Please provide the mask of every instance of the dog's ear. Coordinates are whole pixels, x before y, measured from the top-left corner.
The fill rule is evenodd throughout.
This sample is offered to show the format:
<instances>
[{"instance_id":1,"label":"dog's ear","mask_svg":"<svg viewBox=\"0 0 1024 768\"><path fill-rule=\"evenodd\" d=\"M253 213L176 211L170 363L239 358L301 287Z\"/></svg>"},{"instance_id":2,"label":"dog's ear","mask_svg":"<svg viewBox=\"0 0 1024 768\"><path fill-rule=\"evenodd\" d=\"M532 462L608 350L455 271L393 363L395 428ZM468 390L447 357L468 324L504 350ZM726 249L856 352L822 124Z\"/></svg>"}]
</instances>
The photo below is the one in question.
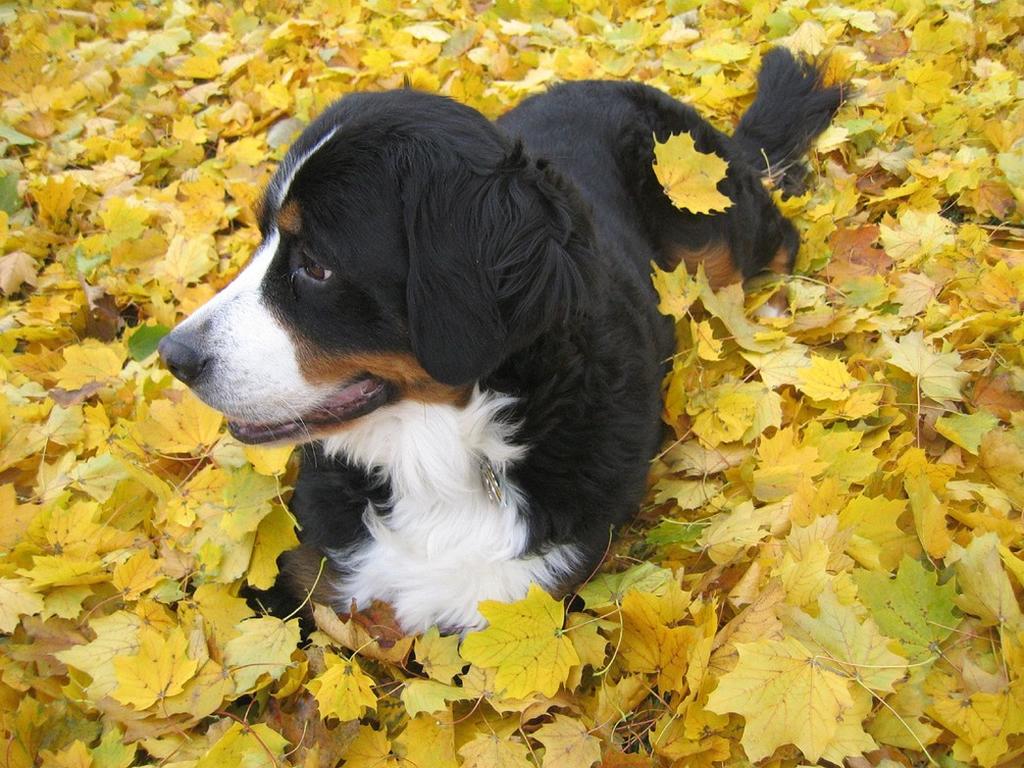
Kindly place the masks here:
<instances>
[{"instance_id":1,"label":"dog's ear","mask_svg":"<svg viewBox=\"0 0 1024 768\"><path fill-rule=\"evenodd\" d=\"M410 258L407 293L411 348L425 370L438 381L451 385L470 384L494 370L505 357L536 339L547 328L569 322L583 302L590 237L570 193L550 171L527 160L518 146L495 168L481 170L454 163L448 171L431 171L418 183L405 185L405 216Z\"/></svg>"}]
</instances>

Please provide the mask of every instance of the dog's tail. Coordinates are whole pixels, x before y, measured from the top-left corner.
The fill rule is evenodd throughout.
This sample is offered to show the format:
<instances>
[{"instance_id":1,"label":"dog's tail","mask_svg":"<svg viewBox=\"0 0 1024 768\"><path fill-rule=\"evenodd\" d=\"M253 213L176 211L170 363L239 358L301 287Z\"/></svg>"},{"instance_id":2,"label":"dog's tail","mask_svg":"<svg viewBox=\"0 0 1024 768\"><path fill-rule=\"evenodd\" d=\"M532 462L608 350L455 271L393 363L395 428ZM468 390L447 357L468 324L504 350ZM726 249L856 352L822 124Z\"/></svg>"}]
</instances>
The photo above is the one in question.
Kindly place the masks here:
<instances>
[{"instance_id":1,"label":"dog's tail","mask_svg":"<svg viewBox=\"0 0 1024 768\"><path fill-rule=\"evenodd\" d=\"M771 179L787 193L797 193L808 170L800 161L815 137L825 130L844 99L844 88L840 85L824 86L822 72L814 63L796 57L784 48L774 48L764 56L758 78L758 88L755 100L743 115L733 137L748 163Z\"/></svg>"}]
</instances>

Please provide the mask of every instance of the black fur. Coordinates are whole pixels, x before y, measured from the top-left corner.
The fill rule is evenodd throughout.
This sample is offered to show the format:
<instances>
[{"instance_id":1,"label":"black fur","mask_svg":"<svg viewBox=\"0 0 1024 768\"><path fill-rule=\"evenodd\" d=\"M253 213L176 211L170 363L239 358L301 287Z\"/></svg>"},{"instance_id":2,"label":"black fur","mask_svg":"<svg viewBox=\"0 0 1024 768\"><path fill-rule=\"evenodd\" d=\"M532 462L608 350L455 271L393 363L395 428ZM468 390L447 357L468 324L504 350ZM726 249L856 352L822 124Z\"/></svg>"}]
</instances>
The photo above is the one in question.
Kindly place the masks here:
<instances>
[{"instance_id":1,"label":"black fur","mask_svg":"<svg viewBox=\"0 0 1024 768\"><path fill-rule=\"evenodd\" d=\"M570 194L549 171L540 170L522 155L521 147L515 145L485 173L477 173L456 160L444 166L434 154L420 155L410 162L409 179L404 190L409 256L407 297L411 347L421 364L436 380L453 385L469 384L495 369L508 355L526 347L549 328L568 325L582 310L587 297L584 274L591 268L590 233Z\"/></svg>"},{"instance_id":2,"label":"black fur","mask_svg":"<svg viewBox=\"0 0 1024 768\"><path fill-rule=\"evenodd\" d=\"M758 77L758 90L755 100L741 118L733 137L748 163L761 172L781 179L781 189L791 194L799 193L807 168L798 161L807 151L813 139L827 128L843 99L843 88L839 86L824 87L820 69L811 63L794 57L784 49L773 49L765 55Z\"/></svg>"},{"instance_id":3,"label":"black fur","mask_svg":"<svg viewBox=\"0 0 1024 768\"><path fill-rule=\"evenodd\" d=\"M298 202L304 219L301 238L282 239L281 256L263 287L276 310L307 343L332 354L354 351L411 352L436 380L453 385L475 384L519 398L509 419L520 425L516 440L530 449L509 476L527 497L532 552L572 542L585 554L573 579L585 578L605 551L615 528L632 517L644 493L648 464L661 439L661 382L674 347L672 323L658 312L649 273L652 260L673 267L673 252L724 242L743 277L758 273L784 247L793 259L797 232L780 213L763 186L762 147L772 166L791 165L838 107L838 90L822 88L816 70L779 50L766 56L758 96L733 139L712 127L691 108L650 87L631 83L586 82L561 85L528 100L492 124L473 110L449 100L408 90L348 96L325 112L305 132L291 153L300 157L333 129L337 133L296 173L287 198ZM307 447L292 504L306 547L343 549L366 535L360 515L368 502L386 511L388 489L359 469L325 457L315 445ZM728 176L719 187L734 203L724 214L699 216L679 211L667 200L651 169L654 142L683 131L692 133L701 152L713 151L730 162ZM332 285L297 285L289 278L303 253L336 273ZM288 598L271 600L277 607L302 601L302 584ZM268 203L261 224L268 230L276 210ZM273 201L280 175L267 194Z\"/></svg>"}]
</instances>

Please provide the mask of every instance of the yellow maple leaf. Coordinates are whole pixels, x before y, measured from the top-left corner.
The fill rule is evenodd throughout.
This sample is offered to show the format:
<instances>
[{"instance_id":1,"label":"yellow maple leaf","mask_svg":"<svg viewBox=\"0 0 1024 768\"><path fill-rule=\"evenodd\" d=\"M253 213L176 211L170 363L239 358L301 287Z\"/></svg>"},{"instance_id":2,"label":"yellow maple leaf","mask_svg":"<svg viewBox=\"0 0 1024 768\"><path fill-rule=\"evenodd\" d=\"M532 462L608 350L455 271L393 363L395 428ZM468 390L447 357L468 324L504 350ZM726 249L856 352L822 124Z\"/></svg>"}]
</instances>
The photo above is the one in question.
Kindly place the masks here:
<instances>
[{"instance_id":1,"label":"yellow maple leaf","mask_svg":"<svg viewBox=\"0 0 1024 768\"><path fill-rule=\"evenodd\" d=\"M828 419L837 418L842 420L855 421L872 414L878 410L883 393L882 388L870 389L858 386L844 401L829 405L822 417Z\"/></svg>"},{"instance_id":2,"label":"yellow maple leaf","mask_svg":"<svg viewBox=\"0 0 1024 768\"><path fill-rule=\"evenodd\" d=\"M531 584L526 599L507 604L496 601L480 602L480 612L489 622L487 629L469 634L463 642L461 652L464 659L481 667L496 668L495 686L506 695L517 699L537 691L552 697L567 678L570 668L580 661L570 640L563 632L564 608L561 602L553 599L535 584Z\"/></svg>"},{"instance_id":3,"label":"yellow maple leaf","mask_svg":"<svg viewBox=\"0 0 1024 768\"><path fill-rule=\"evenodd\" d=\"M913 264L928 256L932 255L953 244L952 222L936 213L907 209L899 215L898 223L892 226L883 223L880 228L882 244L890 257L907 265Z\"/></svg>"},{"instance_id":4,"label":"yellow maple leaf","mask_svg":"<svg viewBox=\"0 0 1024 768\"><path fill-rule=\"evenodd\" d=\"M716 292L710 287L702 266L698 270L696 278L701 301L706 310L723 322L735 342L743 349L751 352L760 353L770 352L791 344L791 340L782 332L769 330L746 317L745 296L741 283L734 283Z\"/></svg>"},{"instance_id":5,"label":"yellow maple leaf","mask_svg":"<svg viewBox=\"0 0 1024 768\"><path fill-rule=\"evenodd\" d=\"M0 632L11 633L18 624L22 616L31 616L39 613L44 607L43 598L33 590L32 586L27 580L18 578L0 578Z\"/></svg>"},{"instance_id":6,"label":"yellow maple leaf","mask_svg":"<svg viewBox=\"0 0 1024 768\"><path fill-rule=\"evenodd\" d=\"M64 365L57 373L57 386L66 390L75 390L94 382L105 382L118 377L125 359L122 349L90 339L80 344L66 347L63 351Z\"/></svg>"},{"instance_id":7,"label":"yellow maple leaf","mask_svg":"<svg viewBox=\"0 0 1024 768\"><path fill-rule=\"evenodd\" d=\"M848 500L839 515L840 526L850 529L851 535L846 548L847 553L863 565L873 570L895 570L901 558L912 542L911 537L904 533L898 524L899 517L907 507L906 501L860 495Z\"/></svg>"},{"instance_id":8,"label":"yellow maple leaf","mask_svg":"<svg viewBox=\"0 0 1024 768\"><path fill-rule=\"evenodd\" d=\"M246 724L234 722L202 756L195 764L195 768L218 768L279 765L289 744L285 738L264 723Z\"/></svg>"},{"instance_id":9,"label":"yellow maple leaf","mask_svg":"<svg viewBox=\"0 0 1024 768\"><path fill-rule=\"evenodd\" d=\"M17 495L12 484L2 484L0 488L0 518L4 523L0 530L0 550L9 552L19 542L25 537L25 532L36 515L37 508L30 504L17 504Z\"/></svg>"},{"instance_id":10,"label":"yellow maple leaf","mask_svg":"<svg viewBox=\"0 0 1024 768\"><path fill-rule=\"evenodd\" d=\"M111 580L112 585L119 590L124 600L136 600L147 590L158 582L161 577L161 562L151 558L146 550L139 550L130 558L116 567Z\"/></svg>"},{"instance_id":11,"label":"yellow maple leaf","mask_svg":"<svg viewBox=\"0 0 1024 768\"><path fill-rule=\"evenodd\" d=\"M757 761L769 756L780 746L793 743L811 762L816 762L828 747L837 731L841 715L854 704L846 680L794 638L788 637L781 641L769 640L737 645L739 660L736 668L724 675L708 700L707 709L720 714L733 712L743 715L746 721L741 741L748 758Z\"/></svg>"},{"instance_id":12,"label":"yellow maple leaf","mask_svg":"<svg viewBox=\"0 0 1024 768\"><path fill-rule=\"evenodd\" d=\"M192 718L199 719L209 716L220 708L225 699L229 698L235 691L234 683L221 665L212 660L207 659L192 678L185 684L181 693L166 698L162 701L159 712L164 716L170 716L176 714L186 714ZM194 634L191 639L195 641L198 635Z\"/></svg>"},{"instance_id":13,"label":"yellow maple leaf","mask_svg":"<svg viewBox=\"0 0 1024 768\"><path fill-rule=\"evenodd\" d=\"M655 503L659 504L668 501L673 501L681 510L690 510L700 508L717 494L721 489L721 484L711 480L687 480L674 477L663 477L656 485Z\"/></svg>"},{"instance_id":14,"label":"yellow maple leaf","mask_svg":"<svg viewBox=\"0 0 1024 768\"><path fill-rule=\"evenodd\" d=\"M924 473L918 472L906 478L904 484L911 506L916 531L921 544L931 557L944 558L953 541L945 523L945 509L930 487L927 477Z\"/></svg>"},{"instance_id":15,"label":"yellow maple leaf","mask_svg":"<svg viewBox=\"0 0 1024 768\"><path fill-rule=\"evenodd\" d=\"M925 340L921 331L913 331L900 338L898 342L888 337L883 337L883 341L890 354L889 363L917 378L922 394L936 400L962 400L961 388L969 375L956 369L961 362L961 356L955 352L936 353Z\"/></svg>"},{"instance_id":16,"label":"yellow maple leaf","mask_svg":"<svg viewBox=\"0 0 1024 768\"><path fill-rule=\"evenodd\" d=\"M298 618L284 621L275 617L265 616L242 620L235 628L238 634L227 643L224 649L224 661L235 681L236 689L239 693L249 690L266 674L277 680L292 663L291 657L299 642L300 630Z\"/></svg>"},{"instance_id":17,"label":"yellow maple leaf","mask_svg":"<svg viewBox=\"0 0 1024 768\"><path fill-rule=\"evenodd\" d=\"M223 648L228 641L238 635L237 626L243 620L251 617L253 612L245 600L232 594L232 589L227 585L212 583L206 583L196 588L192 600L202 616L207 630L218 647Z\"/></svg>"},{"instance_id":18,"label":"yellow maple leaf","mask_svg":"<svg viewBox=\"0 0 1024 768\"><path fill-rule=\"evenodd\" d=\"M149 211L141 205L131 203L122 198L112 198L105 207L101 215L101 219L106 231L106 243L108 248L112 248L123 242L136 239L142 235L149 216Z\"/></svg>"},{"instance_id":19,"label":"yellow maple leaf","mask_svg":"<svg viewBox=\"0 0 1024 768\"><path fill-rule=\"evenodd\" d=\"M447 709L448 702L472 698L466 687L447 684L432 680L417 679L407 681L401 693L401 699L409 715L415 716L421 713L435 713Z\"/></svg>"},{"instance_id":20,"label":"yellow maple leaf","mask_svg":"<svg viewBox=\"0 0 1024 768\"><path fill-rule=\"evenodd\" d=\"M38 206L41 217L53 225L58 226L63 222L76 198L81 196L83 191L70 174L61 176L49 176L43 185L33 190L33 196Z\"/></svg>"},{"instance_id":21,"label":"yellow maple leaf","mask_svg":"<svg viewBox=\"0 0 1024 768\"><path fill-rule=\"evenodd\" d=\"M140 416L134 426L134 433L139 442L153 450L169 453L200 453L218 439L223 416L203 403L188 391L180 391L180 401L158 400L140 410Z\"/></svg>"},{"instance_id":22,"label":"yellow maple leaf","mask_svg":"<svg viewBox=\"0 0 1024 768\"><path fill-rule=\"evenodd\" d=\"M184 286L198 281L210 271L218 262L214 238L209 235L187 237L180 233L173 236L157 269L157 276L170 288L179 290Z\"/></svg>"},{"instance_id":23,"label":"yellow maple leaf","mask_svg":"<svg viewBox=\"0 0 1024 768\"><path fill-rule=\"evenodd\" d=\"M0 293L7 295L17 292L25 284L35 286L37 282L37 276L40 266L34 257L23 251L14 251L0 257Z\"/></svg>"},{"instance_id":24,"label":"yellow maple leaf","mask_svg":"<svg viewBox=\"0 0 1024 768\"><path fill-rule=\"evenodd\" d=\"M697 297L697 285L690 277L686 270L681 268L670 271L663 271L657 265L652 263L652 282L659 296L658 310L662 313L678 320L683 318L690 306Z\"/></svg>"},{"instance_id":25,"label":"yellow maple leaf","mask_svg":"<svg viewBox=\"0 0 1024 768\"><path fill-rule=\"evenodd\" d=\"M117 673L114 665L115 659L129 657L137 653L139 646L139 634L143 620L135 614L124 611L118 611L110 615L93 619L88 625L97 637L91 641L59 652L55 655L60 661L88 675L92 679L86 689L90 698L98 700L110 694L117 686Z\"/></svg>"},{"instance_id":26,"label":"yellow maple leaf","mask_svg":"<svg viewBox=\"0 0 1024 768\"><path fill-rule=\"evenodd\" d=\"M705 320L698 322L691 320L690 325L691 335L695 343L698 355L701 359L713 362L719 360L722 353L722 341L716 338L709 322Z\"/></svg>"},{"instance_id":27,"label":"yellow maple leaf","mask_svg":"<svg viewBox=\"0 0 1024 768\"><path fill-rule=\"evenodd\" d=\"M623 666L629 671L658 674L658 686L663 691L682 691L682 680L688 666L696 632L693 627L673 627L669 625L681 619L689 601L689 595L683 592L676 581L671 580L664 595L660 596L631 590L623 600L621 609L623 633L620 648Z\"/></svg>"},{"instance_id":28,"label":"yellow maple leaf","mask_svg":"<svg viewBox=\"0 0 1024 768\"><path fill-rule=\"evenodd\" d=\"M790 606L779 606L780 617L786 621L788 633L800 640L809 648L819 647L837 667L873 690L891 692L894 684L904 676L907 668L907 660L888 649L890 640L882 635L871 618L861 619L854 607L841 604L832 591L825 589L818 598L818 616L812 616L800 609Z\"/></svg>"},{"instance_id":29,"label":"yellow maple leaf","mask_svg":"<svg viewBox=\"0 0 1024 768\"><path fill-rule=\"evenodd\" d=\"M983 436L979 451L980 464L990 482L1007 495L1018 509L1024 508L1024 437L1018 436L1012 431L994 429Z\"/></svg>"},{"instance_id":30,"label":"yellow maple leaf","mask_svg":"<svg viewBox=\"0 0 1024 768\"><path fill-rule=\"evenodd\" d=\"M195 144L202 144L206 142L208 138L207 132L197 126L193 116L186 114L173 121L172 132L172 136L179 141Z\"/></svg>"},{"instance_id":31,"label":"yellow maple leaf","mask_svg":"<svg viewBox=\"0 0 1024 768\"><path fill-rule=\"evenodd\" d=\"M402 765L429 766L433 768L455 768L458 764L455 751L453 718L449 711L435 714L413 717L406 728L395 740L395 751L403 757Z\"/></svg>"},{"instance_id":32,"label":"yellow maple leaf","mask_svg":"<svg viewBox=\"0 0 1024 768\"><path fill-rule=\"evenodd\" d=\"M828 40L827 31L821 24L809 19L804 21L789 35L779 39L779 43L796 52L803 53L813 57L820 56Z\"/></svg>"},{"instance_id":33,"label":"yellow maple leaf","mask_svg":"<svg viewBox=\"0 0 1024 768\"><path fill-rule=\"evenodd\" d=\"M1024 616L1009 579L1001 563L998 548L999 540L996 534L988 533L971 540L966 548L952 543L949 553L950 558L955 564L958 585L962 594L955 600L964 611L980 618L985 625L1005 627L1011 631L1018 631L1024 627Z\"/></svg>"},{"instance_id":34,"label":"yellow maple leaf","mask_svg":"<svg viewBox=\"0 0 1024 768\"><path fill-rule=\"evenodd\" d=\"M754 352L742 350L740 354L757 370L763 383L770 388L774 389L785 384L796 385L798 381L797 374L799 370L809 365L808 349L801 344L791 344L769 352Z\"/></svg>"},{"instance_id":35,"label":"yellow maple leaf","mask_svg":"<svg viewBox=\"0 0 1024 768\"><path fill-rule=\"evenodd\" d=\"M242 165L255 166L266 160L267 154L265 143L260 137L253 136L240 139L227 146L225 156Z\"/></svg>"},{"instance_id":36,"label":"yellow maple leaf","mask_svg":"<svg viewBox=\"0 0 1024 768\"><path fill-rule=\"evenodd\" d=\"M354 658L346 659L327 652L324 657L327 668L324 672L305 685L317 700L321 717L336 717L342 721L356 719L376 706L377 698L373 692L373 680L364 673Z\"/></svg>"},{"instance_id":37,"label":"yellow maple leaf","mask_svg":"<svg viewBox=\"0 0 1024 768\"><path fill-rule=\"evenodd\" d=\"M115 699L138 710L147 709L163 699L180 693L198 669L198 662L188 656L188 641L181 629L176 627L168 632L162 632L150 626L143 626L139 633L139 646L136 654L125 658L115 658L113 662L116 673L117 685L112 694Z\"/></svg>"},{"instance_id":38,"label":"yellow maple leaf","mask_svg":"<svg viewBox=\"0 0 1024 768\"><path fill-rule=\"evenodd\" d=\"M441 636L436 626L431 628L415 640L415 653L417 661L431 678L442 683L451 683L455 675L461 673L466 664L459 654L459 638L455 636Z\"/></svg>"},{"instance_id":39,"label":"yellow maple leaf","mask_svg":"<svg viewBox=\"0 0 1024 768\"><path fill-rule=\"evenodd\" d=\"M211 79L217 77L221 71L221 67L216 57L211 55L194 55L184 61L177 69L176 75L193 79Z\"/></svg>"},{"instance_id":40,"label":"yellow maple leaf","mask_svg":"<svg viewBox=\"0 0 1024 768\"><path fill-rule=\"evenodd\" d=\"M671 761L673 765L707 768L722 764L733 753L730 741L718 734L726 729L729 718L708 711L692 699L682 703L676 712L662 716L655 724L650 733L652 748L659 755Z\"/></svg>"},{"instance_id":41,"label":"yellow maple leaf","mask_svg":"<svg viewBox=\"0 0 1024 768\"><path fill-rule=\"evenodd\" d=\"M59 555L37 555L33 559L31 568L18 569L18 573L28 578L36 588L57 585L93 584L106 579L101 573L102 563L97 557L88 557L78 558L71 555L61 554Z\"/></svg>"},{"instance_id":42,"label":"yellow maple leaf","mask_svg":"<svg viewBox=\"0 0 1024 768\"><path fill-rule=\"evenodd\" d=\"M930 677L926 683L926 690L932 697L926 713L958 737L954 752L960 760L972 759L985 768L991 768L1002 763L1001 759L1009 749L1008 738L1013 734L1020 734L1024 728L1024 709L1009 690L969 693L961 689L953 677L946 675Z\"/></svg>"},{"instance_id":43,"label":"yellow maple leaf","mask_svg":"<svg viewBox=\"0 0 1024 768\"><path fill-rule=\"evenodd\" d=\"M878 749L878 744L865 730L864 723L871 715L875 700L870 692L860 687L856 687L851 690L854 705L843 712L837 729L823 755L823 759L837 765L844 765L847 758L855 758Z\"/></svg>"},{"instance_id":44,"label":"yellow maple leaf","mask_svg":"<svg viewBox=\"0 0 1024 768\"><path fill-rule=\"evenodd\" d=\"M726 384L723 390L707 394L711 396L695 400L688 410L697 410L698 404L707 404L696 413L692 429L706 446L713 448L723 443L732 442L741 438L752 427L757 412L758 400L749 390Z\"/></svg>"},{"instance_id":45,"label":"yellow maple leaf","mask_svg":"<svg viewBox=\"0 0 1024 768\"><path fill-rule=\"evenodd\" d=\"M813 400L845 401L860 383L848 372L846 365L840 360L811 355L811 365L796 370L797 388Z\"/></svg>"},{"instance_id":46,"label":"yellow maple leaf","mask_svg":"<svg viewBox=\"0 0 1024 768\"><path fill-rule=\"evenodd\" d=\"M258 589L271 589L279 572L278 558L282 553L298 546L299 541L295 533L295 520L283 506L275 505L267 515L259 522L247 574L247 580L250 585Z\"/></svg>"},{"instance_id":47,"label":"yellow maple leaf","mask_svg":"<svg viewBox=\"0 0 1024 768\"><path fill-rule=\"evenodd\" d=\"M518 741L500 738L496 733L481 733L476 738L460 747L458 751L463 758L462 768L535 768L528 758L528 749L526 745Z\"/></svg>"},{"instance_id":48,"label":"yellow maple leaf","mask_svg":"<svg viewBox=\"0 0 1024 768\"><path fill-rule=\"evenodd\" d=\"M656 143L654 171L659 182L663 185L666 194L676 207L698 214L706 214L715 211L724 211L732 204L730 199L718 190L718 183L725 179L728 169L728 162L711 153L703 153L697 150L693 137L688 133L682 133L670 137L665 143Z\"/></svg>"},{"instance_id":49,"label":"yellow maple leaf","mask_svg":"<svg viewBox=\"0 0 1024 768\"><path fill-rule=\"evenodd\" d=\"M787 549L781 561L771 573L780 577L786 592L786 602L792 605L801 606L811 605L832 581L827 569L831 553L826 543L821 541L813 541L810 546L802 550Z\"/></svg>"},{"instance_id":50,"label":"yellow maple leaf","mask_svg":"<svg viewBox=\"0 0 1024 768\"><path fill-rule=\"evenodd\" d=\"M601 761L601 745L599 740L589 733L587 729L580 721L561 715L555 715L554 720L538 729L533 736L545 746L542 768L590 768L596 762Z\"/></svg>"},{"instance_id":51,"label":"yellow maple leaf","mask_svg":"<svg viewBox=\"0 0 1024 768\"><path fill-rule=\"evenodd\" d=\"M594 669L600 668L604 663L607 656L609 642L607 638L599 632L601 628L600 622L594 622L589 615L582 613L570 613L567 620L567 631L580 659L580 663L575 669L581 673L583 666L590 666Z\"/></svg>"},{"instance_id":52,"label":"yellow maple leaf","mask_svg":"<svg viewBox=\"0 0 1024 768\"><path fill-rule=\"evenodd\" d=\"M377 730L368 725L361 725L355 737L345 750L343 754L345 766L352 768L398 768L398 762L391 754L391 743L384 729Z\"/></svg>"},{"instance_id":53,"label":"yellow maple leaf","mask_svg":"<svg viewBox=\"0 0 1024 768\"><path fill-rule=\"evenodd\" d=\"M703 532L699 541L713 562L721 564L728 563L740 553L768 536L769 532L766 528L768 520L762 511L754 508L753 504L748 501L740 504L735 508L715 516L708 527Z\"/></svg>"},{"instance_id":54,"label":"yellow maple leaf","mask_svg":"<svg viewBox=\"0 0 1024 768\"><path fill-rule=\"evenodd\" d=\"M775 435L768 438L762 438L758 447L758 464L753 473L754 484L753 489L754 496L763 501L777 501L787 496L795 490L802 480L817 477L828 467L827 463L819 460L819 451L812 445L797 445L793 428L787 427L777 431Z\"/></svg>"},{"instance_id":55,"label":"yellow maple leaf","mask_svg":"<svg viewBox=\"0 0 1024 768\"><path fill-rule=\"evenodd\" d=\"M244 445L243 450L244 454L259 474L277 476L285 472L294 447L290 445L271 447Z\"/></svg>"}]
</instances>

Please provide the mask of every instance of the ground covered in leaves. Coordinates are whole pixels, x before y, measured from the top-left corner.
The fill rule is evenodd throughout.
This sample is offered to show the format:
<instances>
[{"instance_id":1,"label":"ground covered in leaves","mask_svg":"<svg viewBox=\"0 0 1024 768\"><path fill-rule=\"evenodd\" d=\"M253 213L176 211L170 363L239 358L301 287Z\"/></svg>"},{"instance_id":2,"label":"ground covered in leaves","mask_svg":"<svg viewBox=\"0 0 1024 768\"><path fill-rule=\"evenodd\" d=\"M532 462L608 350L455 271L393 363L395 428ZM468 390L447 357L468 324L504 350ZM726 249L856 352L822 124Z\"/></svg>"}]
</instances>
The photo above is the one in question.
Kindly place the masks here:
<instances>
[{"instance_id":1,"label":"ground covered in leaves","mask_svg":"<svg viewBox=\"0 0 1024 768\"><path fill-rule=\"evenodd\" d=\"M1024 525L1024 229L1024 5L1018 0L834 4L805 0L649 4L556 0L259 4L115 2L0 7L0 351L0 767L247 766L277 765L562 767L668 765L1020 766L1024 760ZM278 553L295 542L285 504L293 472L286 452L245 449L155 361L155 341L230 279L256 244L253 201L297 129L335 98L352 90L412 85L454 96L493 116L552 81L587 77L640 79L690 101L721 127L729 128L752 97L758 61L773 43L831 58L830 77L853 85L853 96L816 147L811 191L783 203L805 235L785 319L755 321L749 311L772 290L711 292L700 279L658 276L664 309L678 318L679 350L667 388L665 418L676 434L656 463L650 501L571 612L538 590L516 605L484 605L491 628L466 638L389 636L379 617L342 619L320 609L320 632L300 648L297 621L254 615L237 594L240 584L270 585Z\"/></svg>"}]
</instances>

